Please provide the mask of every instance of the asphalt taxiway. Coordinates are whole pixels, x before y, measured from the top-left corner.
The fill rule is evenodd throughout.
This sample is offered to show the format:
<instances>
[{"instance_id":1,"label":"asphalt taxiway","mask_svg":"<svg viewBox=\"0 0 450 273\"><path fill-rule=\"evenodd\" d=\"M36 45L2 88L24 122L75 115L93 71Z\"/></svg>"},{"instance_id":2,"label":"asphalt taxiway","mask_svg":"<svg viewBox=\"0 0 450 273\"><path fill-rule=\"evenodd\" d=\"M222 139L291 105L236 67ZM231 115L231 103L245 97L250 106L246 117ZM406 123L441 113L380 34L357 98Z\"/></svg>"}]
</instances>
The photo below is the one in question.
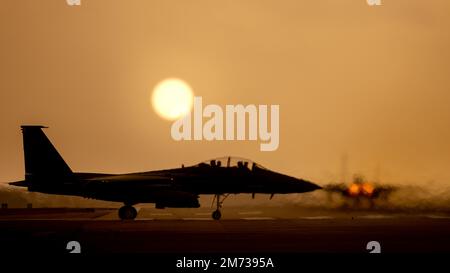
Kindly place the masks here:
<instances>
[{"instance_id":1,"label":"asphalt taxiway","mask_svg":"<svg viewBox=\"0 0 450 273\"><path fill-rule=\"evenodd\" d=\"M83 253L90 254L119 253L367 253L367 242L376 241L380 243L382 252L389 253L450 253L450 215L427 213L421 214L387 213L368 211L344 212L325 210L306 210L293 213L282 208L225 208L223 220L215 221L210 218L211 208L159 210L150 208L141 208L135 221L122 221L117 219L117 211L113 209L62 209L0 209L0 252L42 252L65 253L68 241L76 241L80 243Z\"/></svg>"}]
</instances>

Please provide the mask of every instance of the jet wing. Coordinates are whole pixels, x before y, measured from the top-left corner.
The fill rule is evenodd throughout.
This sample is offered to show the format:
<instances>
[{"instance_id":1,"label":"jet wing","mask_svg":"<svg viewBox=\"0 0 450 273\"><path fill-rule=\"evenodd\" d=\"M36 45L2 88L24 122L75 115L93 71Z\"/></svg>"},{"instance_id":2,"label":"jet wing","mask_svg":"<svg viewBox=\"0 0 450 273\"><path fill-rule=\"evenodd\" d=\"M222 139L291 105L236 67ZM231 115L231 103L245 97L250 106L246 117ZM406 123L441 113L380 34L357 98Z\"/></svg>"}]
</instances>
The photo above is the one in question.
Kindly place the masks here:
<instances>
[{"instance_id":1,"label":"jet wing","mask_svg":"<svg viewBox=\"0 0 450 273\"><path fill-rule=\"evenodd\" d=\"M113 193L109 200L119 200L117 201L127 200L131 203L155 203L157 208L173 207L176 208L198 208L200 205L198 199L198 195L194 193L181 190L177 186L172 183L174 179L169 176L147 173L134 173L132 174L110 175L95 177L84 180L98 184L103 185L105 192Z\"/></svg>"},{"instance_id":2,"label":"jet wing","mask_svg":"<svg viewBox=\"0 0 450 273\"><path fill-rule=\"evenodd\" d=\"M174 180L170 177L160 175L144 174L122 174L120 175L113 175L101 176L88 179L86 180L88 181L111 182L167 182L165 183L170 182Z\"/></svg>"}]
</instances>

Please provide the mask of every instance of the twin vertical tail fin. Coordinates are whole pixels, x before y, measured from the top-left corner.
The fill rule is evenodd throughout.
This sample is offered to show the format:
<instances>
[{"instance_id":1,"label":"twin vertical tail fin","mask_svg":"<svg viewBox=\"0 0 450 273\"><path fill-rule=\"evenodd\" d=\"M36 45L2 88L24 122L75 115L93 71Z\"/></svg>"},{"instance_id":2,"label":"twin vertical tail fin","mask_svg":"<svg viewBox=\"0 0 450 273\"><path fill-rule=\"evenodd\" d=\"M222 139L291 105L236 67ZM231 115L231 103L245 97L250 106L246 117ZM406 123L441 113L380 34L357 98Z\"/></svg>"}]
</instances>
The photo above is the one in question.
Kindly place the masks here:
<instances>
[{"instance_id":1,"label":"twin vertical tail fin","mask_svg":"<svg viewBox=\"0 0 450 273\"><path fill-rule=\"evenodd\" d=\"M44 185L61 184L72 177L73 172L52 144L45 134L42 129L48 127L40 126L21 126L23 135L23 141L25 164L25 181L29 182L36 185Z\"/></svg>"}]
</instances>

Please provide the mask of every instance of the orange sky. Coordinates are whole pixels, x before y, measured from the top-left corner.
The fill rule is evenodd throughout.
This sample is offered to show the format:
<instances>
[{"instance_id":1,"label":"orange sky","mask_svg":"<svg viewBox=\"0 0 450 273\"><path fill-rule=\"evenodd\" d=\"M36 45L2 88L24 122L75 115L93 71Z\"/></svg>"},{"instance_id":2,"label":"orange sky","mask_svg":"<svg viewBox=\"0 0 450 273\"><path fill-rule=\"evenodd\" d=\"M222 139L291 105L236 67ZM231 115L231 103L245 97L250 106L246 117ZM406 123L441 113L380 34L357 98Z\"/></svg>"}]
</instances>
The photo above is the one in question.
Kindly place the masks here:
<instances>
[{"instance_id":1,"label":"orange sky","mask_svg":"<svg viewBox=\"0 0 450 273\"><path fill-rule=\"evenodd\" d=\"M43 124L51 127L46 132L73 170L118 173L175 167L229 154L250 158L269 168L324 184L341 178L341 156L348 155L348 173L359 172L373 179L378 165L381 180L388 182L450 185L450 16L450 0L383 0L382 7L369 7L364 0L335 0L283 1L267 0L213 1L83 0L80 7L68 7L65 0L36 1L32 0L17 0L0 2L0 181L22 180L24 174L20 124ZM150 95L155 84L166 77L179 77L189 83L205 104L280 104L280 146L276 152L260 152L259 142L175 142L170 135L171 123L158 117L151 108Z\"/></svg>"}]
</instances>

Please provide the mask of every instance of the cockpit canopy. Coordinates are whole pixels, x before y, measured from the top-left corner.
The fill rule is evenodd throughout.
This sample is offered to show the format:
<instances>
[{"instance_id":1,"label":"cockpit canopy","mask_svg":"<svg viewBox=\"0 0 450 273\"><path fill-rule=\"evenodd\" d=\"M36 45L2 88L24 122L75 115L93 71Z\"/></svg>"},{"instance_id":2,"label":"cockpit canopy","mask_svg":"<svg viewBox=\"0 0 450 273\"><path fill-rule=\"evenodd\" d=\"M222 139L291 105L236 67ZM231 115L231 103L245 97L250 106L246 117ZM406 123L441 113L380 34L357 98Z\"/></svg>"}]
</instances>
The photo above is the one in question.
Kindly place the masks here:
<instances>
[{"instance_id":1,"label":"cockpit canopy","mask_svg":"<svg viewBox=\"0 0 450 273\"><path fill-rule=\"evenodd\" d=\"M268 169L259 164L248 159L238 157L234 157L228 156L226 157L222 157L209 160L200 163L194 166L195 167L207 167L238 168L242 168L250 170L252 170L256 168L259 169L263 169L267 170Z\"/></svg>"}]
</instances>

